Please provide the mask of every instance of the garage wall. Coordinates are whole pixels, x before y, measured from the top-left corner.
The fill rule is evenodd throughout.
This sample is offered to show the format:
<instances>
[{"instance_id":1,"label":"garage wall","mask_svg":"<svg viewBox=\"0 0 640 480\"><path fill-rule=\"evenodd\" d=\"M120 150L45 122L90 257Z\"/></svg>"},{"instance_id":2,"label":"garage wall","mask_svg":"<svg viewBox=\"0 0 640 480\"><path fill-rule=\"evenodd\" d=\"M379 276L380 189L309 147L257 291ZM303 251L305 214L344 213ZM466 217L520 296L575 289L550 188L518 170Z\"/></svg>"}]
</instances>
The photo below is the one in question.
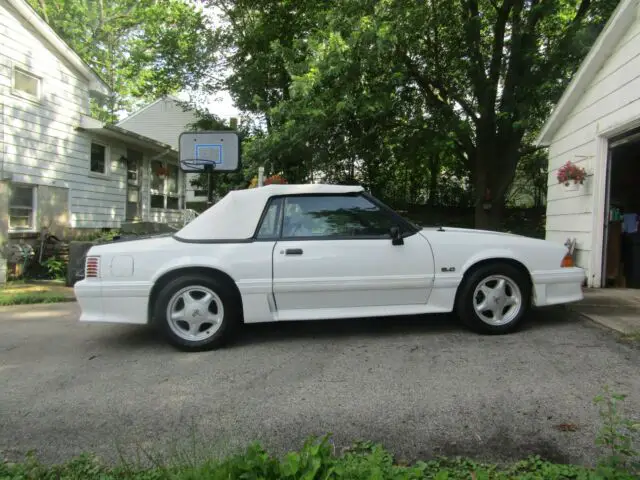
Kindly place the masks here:
<instances>
[{"instance_id":1,"label":"garage wall","mask_svg":"<svg viewBox=\"0 0 640 480\"><path fill-rule=\"evenodd\" d=\"M636 14L634 22L582 95L581 99L553 138L549 148L549 169L546 232L546 239L564 243L567 238L575 238L577 242L577 264L588 270L592 248L592 233L595 225L600 220L594 216L595 203L593 194L596 181L593 174L598 171L597 162L606 160L606 152L598 151L598 134L640 119L640 22ZM567 160L580 165L587 170L589 176L582 190L568 193L556 180L557 171ZM593 278L594 272L587 271L588 278Z\"/></svg>"}]
</instances>

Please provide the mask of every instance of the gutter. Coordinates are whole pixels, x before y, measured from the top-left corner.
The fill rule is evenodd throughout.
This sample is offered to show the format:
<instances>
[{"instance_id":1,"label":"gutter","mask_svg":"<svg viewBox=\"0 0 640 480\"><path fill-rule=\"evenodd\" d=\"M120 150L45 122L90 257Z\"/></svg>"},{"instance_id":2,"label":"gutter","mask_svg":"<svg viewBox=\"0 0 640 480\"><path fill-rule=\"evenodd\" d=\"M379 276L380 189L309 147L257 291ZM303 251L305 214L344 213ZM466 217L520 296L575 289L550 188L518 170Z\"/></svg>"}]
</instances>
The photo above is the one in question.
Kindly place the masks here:
<instances>
[{"instance_id":1,"label":"gutter","mask_svg":"<svg viewBox=\"0 0 640 480\"><path fill-rule=\"evenodd\" d=\"M115 125L109 124L105 124L102 128L124 135L137 139L137 140L152 144L160 148L171 150L174 148L169 145L153 139ZM166 153L164 151L163 155Z\"/></svg>"},{"instance_id":2,"label":"gutter","mask_svg":"<svg viewBox=\"0 0 640 480\"><path fill-rule=\"evenodd\" d=\"M104 136L105 132L112 132L120 136L124 136L131 140L136 140L158 150L162 150L161 156L171 152L178 153L172 146L118 126L111 124L105 124L94 118L83 114L80 119L80 124L76 128L77 130L100 135L100 130ZM116 137L120 141L127 142L124 139Z\"/></svg>"}]
</instances>

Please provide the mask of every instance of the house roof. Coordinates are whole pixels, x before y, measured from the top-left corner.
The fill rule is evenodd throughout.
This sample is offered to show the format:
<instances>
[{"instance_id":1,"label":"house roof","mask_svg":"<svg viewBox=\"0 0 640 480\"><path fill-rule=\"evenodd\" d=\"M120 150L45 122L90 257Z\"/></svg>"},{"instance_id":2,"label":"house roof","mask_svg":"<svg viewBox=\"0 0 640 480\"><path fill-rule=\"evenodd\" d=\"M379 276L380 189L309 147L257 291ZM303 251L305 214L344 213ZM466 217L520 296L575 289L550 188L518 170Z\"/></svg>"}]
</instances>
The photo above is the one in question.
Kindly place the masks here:
<instances>
[{"instance_id":1,"label":"house roof","mask_svg":"<svg viewBox=\"0 0 640 480\"><path fill-rule=\"evenodd\" d=\"M536 146L549 146L556 133L573 110L581 97L605 62L609 57L636 18L636 12L640 0L621 0L589 52L582 62L577 72L564 92L544 126L536 141Z\"/></svg>"},{"instance_id":2,"label":"house roof","mask_svg":"<svg viewBox=\"0 0 640 480\"><path fill-rule=\"evenodd\" d=\"M111 90L95 71L85 62L81 58L37 13L25 0L7 0L10 5L46 40L53 46L58 53L84 76L89 82L90 91L102 95L108 95L112 93Z\"/></svg>"},{"instance_id":3,"label":"house roof","mask_svg":"<svg viewBox=\"0 0 640 480\"><path fill-rule=\"evenodd\" d=\"M159 103L163 101L170 100L177 103L181 102L180 98L170 95L166 95L150 103L139 109L134 112L116 123L116 125L121 125L128 122L128 121L147 110Z\"/></svg>"},{"instance_id":4,"label":"house roof","mask_svg":"<svg viewBox=\"0 0 640 480\"><path fill-rule=\"evenodd\" d=\"M112 124L105 124L98 120L88 116L83 115L78 129L82 131L90 132L100 136L113 139L163 153L170 154L177 156L178 152L172 146Z\"/></svg>"}]
</instances>

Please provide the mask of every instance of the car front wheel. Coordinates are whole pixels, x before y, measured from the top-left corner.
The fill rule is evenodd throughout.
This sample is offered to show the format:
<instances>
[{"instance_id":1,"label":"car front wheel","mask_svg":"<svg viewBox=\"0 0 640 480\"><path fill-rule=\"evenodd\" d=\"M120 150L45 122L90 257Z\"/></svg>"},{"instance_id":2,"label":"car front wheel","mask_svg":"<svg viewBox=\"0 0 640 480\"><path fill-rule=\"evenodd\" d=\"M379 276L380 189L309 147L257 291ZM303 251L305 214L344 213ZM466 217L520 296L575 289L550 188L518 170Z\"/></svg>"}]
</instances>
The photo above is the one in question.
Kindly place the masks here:
<instances>
[{"instance_id":1,"label":"car front wheel","mask_svg":"<svg viewBox=\"0 0 640 480\"><path fill-rule=\"evenodd\" d=\"M463 322L471 329L482 333L497 334L509 333L515 330L519 325L528 311L531 288L528 279L519 270L508 264L496 264L483 265L470 274L461 287L457 305L457 312Z\"/></svg>"},{"instance_id":2,"label":"car front wheel","mask_svg":"<svg viewBox=\"0 0 640 480\"><path fill-rule=\"evenodd\" d=\"M197 275L190 275L175 279L167 284L157 295L156 308L156 317L165 336L172 345L180 349L190 351L210 350L219 347L227 340L238 321L239 309L231 289L218 279Z\"/></svg>"}]
</instances>

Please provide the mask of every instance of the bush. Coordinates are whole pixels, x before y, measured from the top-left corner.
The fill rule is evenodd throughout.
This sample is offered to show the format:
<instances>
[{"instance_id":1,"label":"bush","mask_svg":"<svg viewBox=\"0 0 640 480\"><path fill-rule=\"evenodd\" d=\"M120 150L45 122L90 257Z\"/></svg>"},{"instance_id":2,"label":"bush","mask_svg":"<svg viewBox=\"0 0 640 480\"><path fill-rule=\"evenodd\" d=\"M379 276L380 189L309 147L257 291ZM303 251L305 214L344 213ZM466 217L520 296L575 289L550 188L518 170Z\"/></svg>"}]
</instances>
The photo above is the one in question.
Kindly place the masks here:
<instances>
[{"instance_id":1,"label":"bush","mask_svg":"<svg viewBox=\"0 0 640 480\"><path fill-rule=\"evenodd\" d=\"M66 278L67 268L67 263L62 259L56 257L52 257L43 262L43 266L47 271L49 278L58 280Z\"/></svg>"}]
</instances>

